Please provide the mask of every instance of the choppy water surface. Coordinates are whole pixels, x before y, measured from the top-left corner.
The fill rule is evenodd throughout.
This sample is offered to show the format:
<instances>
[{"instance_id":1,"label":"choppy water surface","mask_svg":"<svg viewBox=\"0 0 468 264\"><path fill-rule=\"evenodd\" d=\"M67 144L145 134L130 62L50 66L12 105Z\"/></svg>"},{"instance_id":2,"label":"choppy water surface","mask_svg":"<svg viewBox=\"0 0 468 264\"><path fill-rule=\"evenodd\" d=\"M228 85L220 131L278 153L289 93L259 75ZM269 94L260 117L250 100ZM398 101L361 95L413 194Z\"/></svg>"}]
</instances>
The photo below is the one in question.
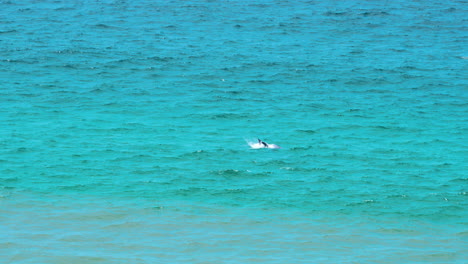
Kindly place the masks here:
<instances>
[{"instance_id":1,"label":"choppy water surface","mask_svg":"<svg viewBox=\"0 0 468 264\"><path fill-rule=\"evenodd\" d=\"M2 263L433 263L463 263L467 258L467 117L468 65L466 1L408 1L264 1L248 3L244 1L31 1L0 3L0 259ZM257 137L282 149L251 149L246 142Z\"/></svg>"}]
</instances>

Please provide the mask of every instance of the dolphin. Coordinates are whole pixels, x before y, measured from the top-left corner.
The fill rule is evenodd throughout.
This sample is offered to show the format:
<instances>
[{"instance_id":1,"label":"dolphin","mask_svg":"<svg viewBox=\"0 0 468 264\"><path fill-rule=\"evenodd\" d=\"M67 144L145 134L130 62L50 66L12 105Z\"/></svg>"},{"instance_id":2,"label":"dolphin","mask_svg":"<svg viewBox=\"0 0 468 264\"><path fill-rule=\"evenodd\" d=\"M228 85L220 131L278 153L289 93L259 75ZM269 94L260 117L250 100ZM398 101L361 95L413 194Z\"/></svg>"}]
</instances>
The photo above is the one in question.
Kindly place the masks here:
<instances>
[{"instance_id":1,"label":"dolphin","mask_svg":"<svg viewBox=\"0 0 468 264\"><path fill-rule=\"evenodd\" d=\"M281 147L275 144L269 144L259 139L257 139L258 141L258 143L251 144L251 147L256 149L258 148L262 148L277 149L281 148Z\"/></svg>"}]
</instances>

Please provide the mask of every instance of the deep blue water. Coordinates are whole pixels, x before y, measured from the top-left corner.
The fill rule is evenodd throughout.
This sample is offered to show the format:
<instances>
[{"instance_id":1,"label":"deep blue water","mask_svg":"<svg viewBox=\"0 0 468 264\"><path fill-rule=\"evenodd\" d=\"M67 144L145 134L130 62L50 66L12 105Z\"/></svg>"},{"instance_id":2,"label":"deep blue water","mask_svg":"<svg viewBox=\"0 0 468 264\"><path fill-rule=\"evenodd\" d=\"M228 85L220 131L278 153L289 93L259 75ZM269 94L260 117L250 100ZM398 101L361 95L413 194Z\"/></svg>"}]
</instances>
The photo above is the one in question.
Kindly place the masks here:
<instances>
[{"instance_id":1,"label":"deep blue water","mask_svg":"<svg viewBox=\"0 0 468 264\"><path fill-rule=\"evenodd\" d=\"M466 1L185 1L0 1L0 263L463 263L467 260L468 106L468 6ZM279 150L251 149L247 143L258 138L282 146Z\"/></svg>"}]
</instances>

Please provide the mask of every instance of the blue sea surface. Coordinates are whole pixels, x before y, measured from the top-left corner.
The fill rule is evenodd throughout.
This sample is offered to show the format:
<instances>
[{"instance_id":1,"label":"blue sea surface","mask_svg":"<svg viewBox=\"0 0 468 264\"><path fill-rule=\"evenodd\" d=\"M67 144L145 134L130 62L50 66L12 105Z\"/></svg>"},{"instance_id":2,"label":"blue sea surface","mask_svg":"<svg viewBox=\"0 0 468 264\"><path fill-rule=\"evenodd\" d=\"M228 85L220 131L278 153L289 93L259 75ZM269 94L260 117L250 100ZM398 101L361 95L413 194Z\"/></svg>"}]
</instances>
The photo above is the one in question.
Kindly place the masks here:
<instances>
[{"instance_id":1,"label":"blue sea surface","mask_svg":"<svg viewBox=\"0 0 468 264\"><path fill-rule=\"evenodd\" d=\"M0 1L0 263L81 263L466 263L468 240L468 2L460 0L397 1L219 0L189 1L111 0L28 0L20 1ZM251 149L247 143L259 138L282 149Z\"/></svg>"}]
</instances>

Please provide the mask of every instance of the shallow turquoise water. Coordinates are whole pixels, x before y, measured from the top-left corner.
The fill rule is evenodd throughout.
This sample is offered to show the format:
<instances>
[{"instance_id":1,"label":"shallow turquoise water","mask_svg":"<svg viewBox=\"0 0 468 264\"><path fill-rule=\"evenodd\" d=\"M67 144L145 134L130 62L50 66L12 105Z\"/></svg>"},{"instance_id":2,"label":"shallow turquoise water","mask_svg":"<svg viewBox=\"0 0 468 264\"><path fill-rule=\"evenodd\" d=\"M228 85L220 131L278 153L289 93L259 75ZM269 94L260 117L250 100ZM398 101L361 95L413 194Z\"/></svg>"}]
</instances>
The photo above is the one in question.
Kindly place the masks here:
<instances>
[{"instance_id":1,"label":"shallow turquoise water","mask_svg":"<svg viewBox=\"0 0 468 264\"><path fill-rule=\"evenodd\" d=\"M2 263L461 263L467 259L467 90L467 5L462 1L366 1L263 1L252 3L241 1L25 1L21 3L0 2L0 232L0 259ZM280 150L250 149L246 141L258 138L283 146Z\"/></svg>"}]
</instances>

